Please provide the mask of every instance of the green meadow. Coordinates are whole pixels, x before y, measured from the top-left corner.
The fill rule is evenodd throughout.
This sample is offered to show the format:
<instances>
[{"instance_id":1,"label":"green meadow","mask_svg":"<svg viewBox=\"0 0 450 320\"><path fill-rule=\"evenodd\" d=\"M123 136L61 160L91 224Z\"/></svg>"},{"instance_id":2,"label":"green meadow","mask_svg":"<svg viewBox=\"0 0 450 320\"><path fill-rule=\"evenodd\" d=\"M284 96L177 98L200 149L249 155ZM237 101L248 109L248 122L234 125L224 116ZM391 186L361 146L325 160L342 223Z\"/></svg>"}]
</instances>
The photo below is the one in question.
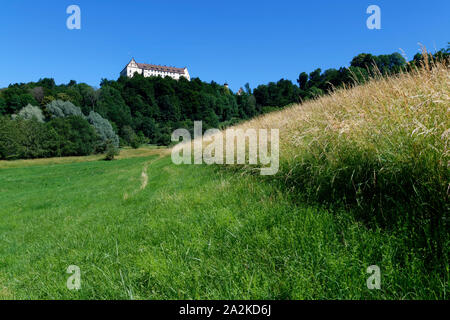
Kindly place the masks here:
<instances>
[{"instance_id":1,"label":"green meadow","mask_svg":"<svg viewBox=\"0 0 450 320\"><path fill-rule=\"evenodd\" d=\"M299 204L275 185L257 176L210 166L174 165L167 154L158 154L128 158L108 162L89 158L87 162L55 163L37 160L36 165L31 164L0 168L0 299L425 299L444 299L448 284L436 273L425 271L420 258L399 265L396 253L401 242L388 232L380 229L368 229L345 210L331 212L318 206ZM381 267L381 290L368 290L366 283L369 274L365 271L370 264ZM70 275L66 271L69 265L77 265L81 271L81 290L69 290L65 284Z\"/></svg>"}]
</instances>

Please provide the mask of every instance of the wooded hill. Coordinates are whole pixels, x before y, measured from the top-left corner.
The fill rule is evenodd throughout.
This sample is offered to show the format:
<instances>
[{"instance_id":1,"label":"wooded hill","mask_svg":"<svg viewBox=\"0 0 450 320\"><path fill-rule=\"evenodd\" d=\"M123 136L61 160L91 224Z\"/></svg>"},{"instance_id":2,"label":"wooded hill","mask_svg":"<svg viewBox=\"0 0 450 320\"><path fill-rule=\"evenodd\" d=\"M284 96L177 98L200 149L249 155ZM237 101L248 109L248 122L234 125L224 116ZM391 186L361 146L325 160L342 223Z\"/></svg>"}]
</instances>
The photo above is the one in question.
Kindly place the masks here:
<instances>
[{"instance_id":1,"label":"wooded hill","mask_svg":"<svg viewBox=\"0 0 450 320\"><path fill-rule=\"evenodd\" d=\"M308 74L304 72L300 73L297 84L285 79L257 86L253 91L248 83L238 95L217 82L206 83L195 77L191 82L184 79L177 81L170 78L153 77L147 78L137 74L132 78L121 77L117 80L102 80L99 89L72 80L67 84L56 85L54 80L46 78L36 82L13 84L0 91L0 117L0 158L7 159L89 154L93 152L103 152L108 144L137 146L143 143L162 145L169 145L171 132L178 128L193 128L193 120L203 120L203 130L210 128L222 128L267 112L277 110L291 104L305 101L327 93L335 88L363 83L375 74L387 75L410 70L422 63L425 56L430 60L442 60L449 55L449 48L438 51L433 55L417 55L409 63L398 53L375 56L368 54L361 54L353 58L348 68L322 70L318 69ZM85 148L84 144L92 147ZM29 122L33 118L34 123Z\"/></svg>"}]
</instances>

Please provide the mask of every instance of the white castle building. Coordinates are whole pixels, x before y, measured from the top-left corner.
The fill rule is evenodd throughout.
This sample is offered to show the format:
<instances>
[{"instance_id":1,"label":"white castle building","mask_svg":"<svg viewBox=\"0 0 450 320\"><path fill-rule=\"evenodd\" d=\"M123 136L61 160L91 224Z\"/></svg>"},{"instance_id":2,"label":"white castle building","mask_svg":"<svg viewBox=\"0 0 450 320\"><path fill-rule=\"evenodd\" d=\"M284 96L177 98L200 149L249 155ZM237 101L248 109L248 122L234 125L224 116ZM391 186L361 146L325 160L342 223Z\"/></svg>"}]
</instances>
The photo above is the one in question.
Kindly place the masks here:
<instances>
[{"instance_id":1,"label":"white castle building","mask_svg":"<svg viewBox=\"0 0 450 320\"><path fill-rule=\"evenodd\" d=\"M159 76L164 77L168 76L174 78L172 79L178 80L183 77L190 81L190 76L188 71L186 67L184 68L179 68L148 64L141 63L137 63L133 58L125 67L119 75L124 76L131 78L136 73L141 74L145 77Z\"/></svg>"}]
</instances>

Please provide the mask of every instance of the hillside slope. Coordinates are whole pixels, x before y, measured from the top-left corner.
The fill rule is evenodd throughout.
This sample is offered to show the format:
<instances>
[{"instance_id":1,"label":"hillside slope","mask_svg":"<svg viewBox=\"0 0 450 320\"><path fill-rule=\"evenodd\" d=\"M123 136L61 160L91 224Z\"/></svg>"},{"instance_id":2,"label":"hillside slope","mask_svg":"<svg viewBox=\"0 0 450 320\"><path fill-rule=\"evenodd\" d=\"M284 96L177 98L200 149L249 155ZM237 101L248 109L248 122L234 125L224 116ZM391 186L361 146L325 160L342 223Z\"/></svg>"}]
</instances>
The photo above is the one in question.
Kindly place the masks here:
<instances>
[{"instance_id":1,"label":"hillside slope","mask_svg":"<svg viewBox=\"0 0 450 320\"><path fill-rule=\"evenodd\" d=\"M51 165L42 165L16 168L0 169L0 298L37 299L297 299L358 299L445 298L445 285L436 272L425 274L416 260L401 269L395 262L397 239L380 231L372 232L356 221L348 213L341 211L338 216L316 206L296 205L280 190L253 177L229 172L206 166L174 166L169 157L150 156L109 162L93 161ZM368 290L366 268L374 263L382 267L382 290ZM70 275L65 272L70 264L81 268L81 291L69 291L65 283Z\"/></svg>"},{"instance_id":2,"label":"hillside slope","mask_svg":"<svg viewBox=\"0 0 450 320\"><path fill-rule=\"evenodd\" d=\"M448 233L450 176L450 74L448 65L438 63L424 66L412 72L389 77L377 77L365 84L337 90L328 96L254 119L235 128L278 128L280 132L280 171L274 180L297 200L324 204L330 207L344 207L352 211L356 218L372 228L382 228L395 234L402 243L399 247L398 258L399 263L405 264L412 259L422 259L429 268L438 268L444 278L448 279L449 237Z\"/></svg>"}]
</instances>

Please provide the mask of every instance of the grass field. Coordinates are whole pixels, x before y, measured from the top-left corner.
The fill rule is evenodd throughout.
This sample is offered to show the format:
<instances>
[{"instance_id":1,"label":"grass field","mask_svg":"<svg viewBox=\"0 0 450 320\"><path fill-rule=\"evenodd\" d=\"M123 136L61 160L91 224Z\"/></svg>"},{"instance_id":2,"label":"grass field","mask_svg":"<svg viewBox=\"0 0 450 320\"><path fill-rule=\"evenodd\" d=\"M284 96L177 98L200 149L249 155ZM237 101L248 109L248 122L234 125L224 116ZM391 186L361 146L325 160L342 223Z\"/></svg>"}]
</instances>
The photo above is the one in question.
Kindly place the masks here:
<instances>
[{"instance_id":1,"label":"grass field","mask_svg":"<svg viewBox=\"0 0 450 320\"><path fill-rule=\"evenodd\" d=\"M103 160L106 156L102 154L93 154L95 155L85 156L61 157L51 158L35 159L13 160L15 161L0 160L0 169L11 168L16 168L34 166L47 166L61 164L65 164L81 162L96 161ZM166 148L162 147L148 146L148 147L136 149L128 148L122 148L119 155L114 158L117 160L138 157L143 157L153 155L170 154L170 150Z\"/></svg>"},{"instance_id":2,"label":"grass field","mask_svg":"<svg viewBox=\"0 0 450 320\"><path fill-rule=\"evenodd\" d=\"M424 275L419 260L402 267L395 264L397 240L381 230L368 230L347 212L329 212L314 206L296 205L281 191L258 178L205 166L174 166L169 156L155 154L109 162L91 161L47 165L42 159L34 166L0 169L0 298L7 299L305 299L356 299L377 298L386 299L445 298L446 283L433 273ZM368 290L366 268L374 264L379 265L382 272L382 290ZM68 265L78 265L81 270L81 291L69 291L66 286Z\"/></svg>"}]
</instances>

